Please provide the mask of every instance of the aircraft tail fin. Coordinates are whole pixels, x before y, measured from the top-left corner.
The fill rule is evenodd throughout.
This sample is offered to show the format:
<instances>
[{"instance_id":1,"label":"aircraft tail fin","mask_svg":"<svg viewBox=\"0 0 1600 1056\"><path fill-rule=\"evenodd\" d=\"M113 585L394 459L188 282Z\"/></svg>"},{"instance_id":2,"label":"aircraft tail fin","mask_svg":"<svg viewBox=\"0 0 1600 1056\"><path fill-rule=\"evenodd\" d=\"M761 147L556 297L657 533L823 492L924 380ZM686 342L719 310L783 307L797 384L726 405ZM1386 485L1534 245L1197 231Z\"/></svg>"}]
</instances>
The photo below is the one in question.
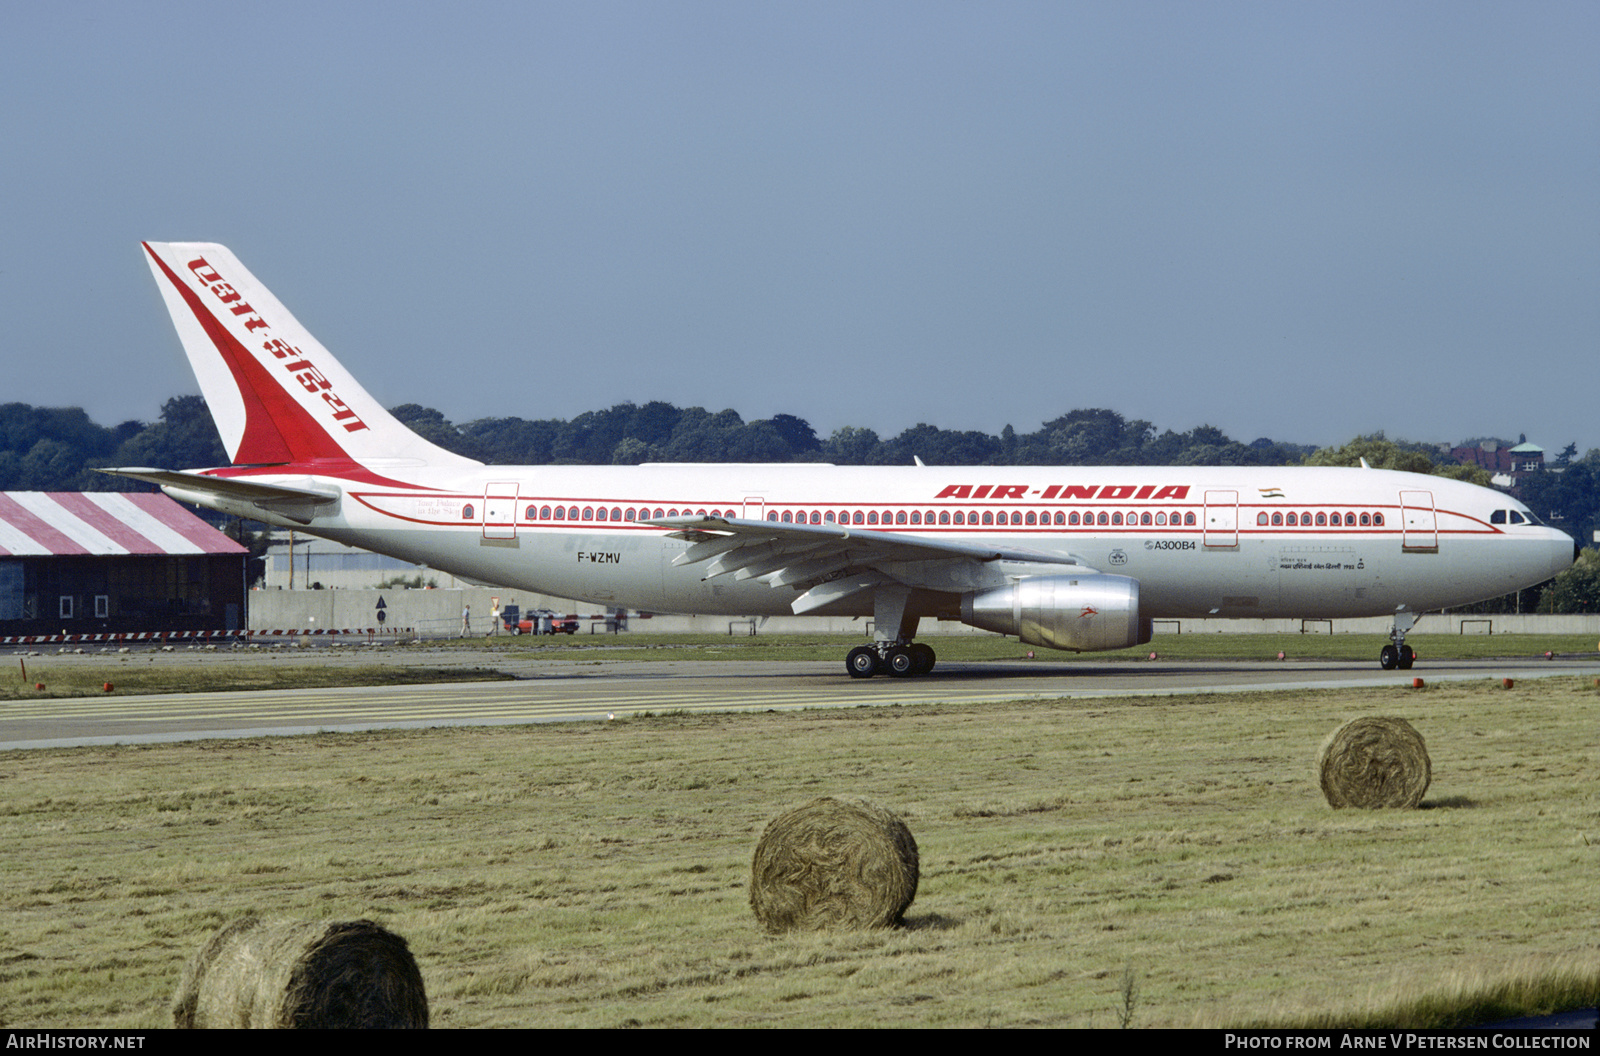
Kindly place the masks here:
<instances>
[{"instance_id":1,"label":"aircraft tail fin","mask_svg":"<svg viewBox=\"0 0 1600 1056\"><path fill-rule=\"evenodd\" d=\"M236 464L262 465L354 462L373 470L423 466L478 466L419 437L388 413L247 269L226 247L212 243L148 243L143 243L153 273L231 460Z\"/></svg>"}]
</instances>

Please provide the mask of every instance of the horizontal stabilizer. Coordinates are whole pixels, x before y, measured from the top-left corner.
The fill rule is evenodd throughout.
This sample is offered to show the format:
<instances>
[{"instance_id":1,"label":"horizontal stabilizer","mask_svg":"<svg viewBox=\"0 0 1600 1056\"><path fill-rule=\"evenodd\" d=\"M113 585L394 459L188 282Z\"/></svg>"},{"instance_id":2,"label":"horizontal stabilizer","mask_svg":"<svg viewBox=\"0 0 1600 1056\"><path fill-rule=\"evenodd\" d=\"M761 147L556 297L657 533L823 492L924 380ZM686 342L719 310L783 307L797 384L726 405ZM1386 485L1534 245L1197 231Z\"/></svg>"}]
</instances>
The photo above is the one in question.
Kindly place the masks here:
<instances>
[{"instance_id":1,"label":"horizontal stabilizer","mask_svg":"<svg viewBox=\"0 0 1600 1056\"><path fill-rule=\"evenodd\" d=\"M220 500L232 505L251 504L266 512L274 513L308 525L321 508L335 507L342 496L337 490L321 490L260 483L238 478L217 477L199 473L140 467L100 469L106 473L155 484L176 500L208 505Z\"/></svg>"}]
</instances>

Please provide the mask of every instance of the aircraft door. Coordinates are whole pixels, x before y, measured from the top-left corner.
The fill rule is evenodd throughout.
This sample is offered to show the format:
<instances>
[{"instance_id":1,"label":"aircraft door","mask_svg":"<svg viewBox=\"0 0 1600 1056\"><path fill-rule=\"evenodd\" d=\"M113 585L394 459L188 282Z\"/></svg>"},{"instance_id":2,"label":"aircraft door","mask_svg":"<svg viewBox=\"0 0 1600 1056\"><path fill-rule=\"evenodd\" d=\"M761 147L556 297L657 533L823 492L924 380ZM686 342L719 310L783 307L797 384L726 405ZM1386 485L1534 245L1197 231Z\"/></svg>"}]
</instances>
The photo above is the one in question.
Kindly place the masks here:
<instances>
[{"instance_id":1,"label":"aircraft door","mask_svg":"<svg viewBox=\"0 0 1600 1056\"><path fill-rule=\"evenodd\" d=\"M742 518L752 520L761 520L765 517L763 496L746 496L743 501L743 507Z\"/></svg>"},{"instance_id":2,"label":"aircraft door","mask_svg":"<svg viewBox=\"0 0 1600 1056\"><path fill-rule=\"evenodd\" d=\"M1207 547L1236 547L1238 543L1238 493L1234 491L1206 491L1205 498L1203 544Z\"/></svg>"},{"instance_id":3,"label":"aircraft door","mask_svg":"<svg viewBox=\"0 0 1600 1056\"><path fill-rule=\"evenodd\" d=\"M1402 491L1400 494L1404 552L1438 552L1437 518L1433 495L1430 491Z\"/></svg>"},{"instance_id":4,"label":"aircraft door","mask_svg":"<svg viewBox=\"0 0 1600 1056\"><path fill-rule=\"evenodd\" d=\"M517 508L518 482L489 482L486 486L483 504L482 534L485 539L515 539L517 532Z\"/></svg>"}]
</instances>

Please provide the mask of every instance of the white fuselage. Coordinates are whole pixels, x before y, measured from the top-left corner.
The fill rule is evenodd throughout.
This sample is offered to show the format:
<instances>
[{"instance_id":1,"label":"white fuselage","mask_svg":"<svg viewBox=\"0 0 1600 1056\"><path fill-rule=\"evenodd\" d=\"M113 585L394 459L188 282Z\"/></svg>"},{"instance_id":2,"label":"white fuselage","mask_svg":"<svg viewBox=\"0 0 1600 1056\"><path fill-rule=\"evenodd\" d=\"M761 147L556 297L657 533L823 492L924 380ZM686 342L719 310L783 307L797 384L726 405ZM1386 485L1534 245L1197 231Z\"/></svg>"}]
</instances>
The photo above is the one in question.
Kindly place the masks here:
<instances>
[{"instance_id":1,"label":"white fuselage","mask_svg":"<svg viewBox=\"0 0 1600 1056\"><path fill-rule=\"evenodd\" d=\"M487 467L467 475L420 467L372 470L396 486L328 476L250 474L251 481L339 490L340 500L297 528L478 581L612 606L659 612L743 615L786 614L807 583L773 586L760 578L706 577L703 565L673 563L690 545L650 518L708 515L779 523L848 524L852 530L1071 555L1093 569L1139 580L1141 615L1154 619L1198 616L1340 618L1423 611L1464 604L1542 582L1572 563L1571 538L1526 518L1515 524L1494 512L1527 509L1501 493L1443 478L1371 469L1302 468L1092 467L865 468L796 464L707 465L656 464L633 467L547 466ZM992 588L1041 570L1012 562L951 561L948 582L936 580L916 604L923 615L953 615L959 593ZM261 509L167 489L178 497L258 518ZM871 615L872 600L858 596L817 612Z\"/></svg>"}]
</instances>

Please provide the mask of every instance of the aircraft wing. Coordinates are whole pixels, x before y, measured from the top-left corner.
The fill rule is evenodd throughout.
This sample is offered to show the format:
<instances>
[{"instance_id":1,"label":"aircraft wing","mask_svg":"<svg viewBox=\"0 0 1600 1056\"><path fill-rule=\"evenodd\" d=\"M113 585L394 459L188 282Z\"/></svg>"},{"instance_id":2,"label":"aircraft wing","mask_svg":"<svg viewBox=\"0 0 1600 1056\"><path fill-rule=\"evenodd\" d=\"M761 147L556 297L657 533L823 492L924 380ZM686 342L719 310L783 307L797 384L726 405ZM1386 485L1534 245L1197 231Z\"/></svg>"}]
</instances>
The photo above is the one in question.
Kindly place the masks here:
<instances>
[{"instance_id":1,"label":"aircraft wing","mask_svg":"<svg viewBox=\"0 0 1600 1056\"><path fill-rule=\"evenodd\" d=\"M996 572L984 567L1000 564L1067 566L1085 573L1094 572L1079 557L1063 552L965 543L839 524L813 525L783 524L761 520L699 516L647 520L643 523L676 529L670 535L692 544L674 559L673 565L705 564L705 580L729 573L739 580L760 578L773 587L809 588L791 606L797 615L813 611L863 590L895 585L931 591L960 592L991 584Z\"/></svg>"}]
</instances>

